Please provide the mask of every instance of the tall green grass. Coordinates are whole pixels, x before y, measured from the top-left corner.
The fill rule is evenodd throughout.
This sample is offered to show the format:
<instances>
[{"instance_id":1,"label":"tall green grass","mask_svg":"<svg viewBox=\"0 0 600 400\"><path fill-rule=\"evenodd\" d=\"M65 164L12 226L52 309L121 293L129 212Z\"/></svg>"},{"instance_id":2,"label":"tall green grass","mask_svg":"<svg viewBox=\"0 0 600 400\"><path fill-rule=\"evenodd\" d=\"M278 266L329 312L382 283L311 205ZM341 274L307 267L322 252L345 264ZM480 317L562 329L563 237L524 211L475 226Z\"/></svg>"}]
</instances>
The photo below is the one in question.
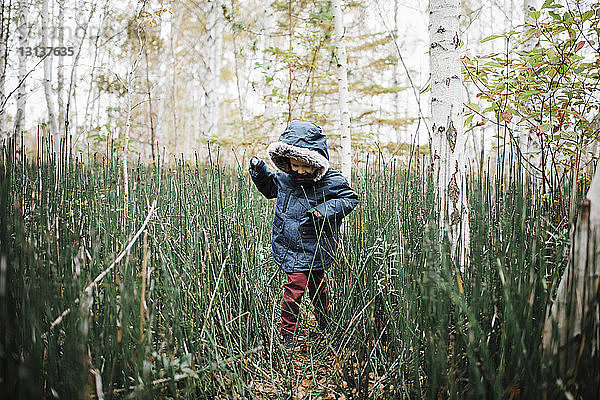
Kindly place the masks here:
<instances>
[{"instance_id":1,"label":"tall green grass","mask_svg":"<svg viewBox=\"0 0 600 400\"><path fill-rule=\"evenodd\" d=\"M353 181L361 202L345 223L337 263L327 274L334 318L329 335L318 336L310 318L304 318L302 330L312 335L303 352L287 353L277 342L283 276L269 258L273 205L254 188L244 166L233 168L220 165L218 150L206 161L159 160L150 166L138 161L129 171L130 202L125 204L118 160L110 151L85 161L65 148L49 152L41 138L36 155L28 158L14 140L3 145L0 168L0 282L3 358L3 386L16 397L105 398L216 398L290 398L306 392L360 398L526 398L553 397L561 392L539 347L546 308L568 259L568 226L526 178L517 163L470 177L471 261L463 277L464 292L460 291L450 267L449 246L438 233L432 177L421 159L410 170L373 157L357 170ZM156 205L142 234L89 295L83 290L122 254L148 216L155 200Z\"/></svg>"}]
</instances>

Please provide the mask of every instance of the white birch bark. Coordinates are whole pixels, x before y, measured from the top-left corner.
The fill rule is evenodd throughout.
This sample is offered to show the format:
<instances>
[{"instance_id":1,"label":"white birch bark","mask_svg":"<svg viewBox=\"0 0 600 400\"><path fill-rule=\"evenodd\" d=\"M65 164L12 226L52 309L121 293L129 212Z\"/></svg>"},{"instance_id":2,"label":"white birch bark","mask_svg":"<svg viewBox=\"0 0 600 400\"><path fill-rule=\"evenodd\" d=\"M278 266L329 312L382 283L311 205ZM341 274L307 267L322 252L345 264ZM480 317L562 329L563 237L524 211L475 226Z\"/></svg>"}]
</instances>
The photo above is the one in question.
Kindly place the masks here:
<instances>
[{"instance_id":1,"label":"white birch bark","mask_svg":"<svg viewBox=\"0 0 600 400\"><path fill-rule=\"evenodd\" d=\"M518 141L521 153L530 167L528 169L532 174L538 178L541 178L544 171L541 171L542 164L541 145L540 139L532 127L525 127L524 132L520 133ZM535 11L537 6L537 0L523 0L524 23L532 23L533 20L529 14L529 12ZM533 50L539 41L533 34L531 37L522 44L522 51L529 52Z\"/></svg>"},{"instance_id":2,"label":"white birch bark","mask_svg":"<svg viewBox=\"0 0 600 400\"><path fill-rule=\"evenodd\" d=\"M207 34L206 47L208 56L206 60L206 70L205 79L203 83L205 100L204 105L201 109L202 119L204 127L203 134L211 138L215 138L218 133L218 129L220 101L220 78L222 62L222 46L223 28L224 24L220 0L209 0L206 12L206 26Z\"/></svg>"},{"instance_id":3,"label":"white birch bark","mask_svg":"<svg viewBox=\"0 0 600 400\"><path fill-rule=\"evenodd\" d=\"M59 150L57 146L60 142L60 136L57 126L56 109L53 96L52 87L52 56L50 55L45 57L43 64L43 84L46 103L48 114L50 133L53 137L53 146L55 151ZM51 45L48 40L48 18L50 17L48 11L48 0L42 0L41 13L41 30L42 42L41 46L45 48Z\"/></svg>"},{"instance_id":4,"label":"white birch bark","mask_svg":"<svg viewBox=\"0 0 600 400\"><path fill-rule=\"evenodd\" d=\"M136 69L132 66L127 75L126 92L126 111L127 113L123 148L122 161L124 188L125 217L127 218L128 213L129 201L128 166L128 157L131 122L132 102L132 93L133 74Z\"/></svg>"},{"instance_id":5,"label":"white birch bark","mask_svg":"<svg viewBox=\"0 0 600 400\"><path fill-rule=\"evenodd\" d=\"M545 352L559 356L559 369L563 372L567 371L579 357L578 353L583 350L580 341L575 339L583 334L582 328L593 327L587 331L592 333L591 337L587 337L585 352L600 352L600 339L598 335L600 324L600 308L597 299L600 283L600 167L597 166L591 185L581 207L579 215L573 230L570 262L563 274L557 291L557 295L544 325L543 338L543 347Z\"/></svg>"},{"instance_id":6,"label":"white birch bark","mask_svg":"<svg viewBox=\"0 0 600 400\"><path fill-rule=\"evenodd\" d=\"M533 21L529 13L537 10L538 2L537 0L523 0L523 4L524 20L525 23L532 23ZM533 35L528 40L524 42L522 46L523 50L527 51L531 51L538 44L539 40Z\"/></svg>"},{"instance_id":7,"label":"white birch bark","mask_svg":"<svg viewBox=\"0 0 600 400\"><path fill-rule=\"evenodd\" d=\"M14 132L17 135L23 128L22 123L25 111L26 103L26 98L25 94L26 90L26 82L23 80L27 72L27 57L25 56L25 52L18 52L18 81L22 82L17 91L17 108L15 117ZM27 23L29 2L24 0L20 0L18 7L18 15L17 19L18 23L17 30L18 34L19 46L21 48L27 47L28 27Z\"/></svg>"},{"instance_id":8,"label":"white birch bark","mask_svg":"<svg viewBox=\"0 0 600 400\"><path fill-rule=\"evenodd\" d=\"M91 70L91 73L87 95L86 105L84 117L84 122L85 126L83 130L83 146L87 145L87 133L92 128L94 119L93 116L94 106L100 95L100 90L93 85L98 58L100 33L103 29L109 10L109 0L106 0L103 9L103 13L97 28L95 29L96 34L93 38L94 48L94 52ZM93 91L96 90L98 94L92 98Z\"/></svg>"},{"instance_id":9,"label":"white birch bark","mask_svg":"<svg viewBox=\"0 0 600 400\"><path fill-rule=\"evenodd\" d=\"M179 4L173 4L173 13L166 18L161 18L160 38L162 43L168 44L168 52L162 51L158 53L159 63L157 67L159 71L154 91L155 97L156 117L154 120L154 126L155 136L152 145L154 157L158 154L160 146L164 146L164 132L168 131L168 116L167 112L169 102L174 109L176 107L173 103L175 96L170 96L170 89L169 82L172 82L173 90L175 86L175 77L177 73L177 66L175 54L177 40L173 25L174 25L173 19L183 13L179 9ZM187 141L183 144L188 148L189 144ZM165 101L168 97L171 101Z\"/></svg>"},{"instance_id":10,"label":"white birch bark","mask_svg":"<svg viewBox=\"0 0 600 400\"><path fill-rule=\"evenodd\" d=\"M351 164L352 160L350 128L350 118L348 106L347 60L346 51L344 40L344 28L343 19L342 0L333 0L332 3L334 18L335 38L338 78L338 95L340 118L341 150L341 172L351 185Z\"/></svg>"},{"instance_id":11,"label":"white birch bark","mask_svg":"<svg viewBox=\"0 0 600 400\"><path fill-rule=\"evenodd\" d=\"M272 31L275 25L276 20L271 7L265 9L263 16L264 26L263 34L260 37L260 48L262 52L262 64L267 65L271 62L269 58L266 50L274 45L274 41L272 35ZM273 89L271 85L264 83L264 78L260 77L263 83L260 87L264 106L263 119L266 123L266 130L272 130L275 126L275 103L272 98L272 91ZM270 72L275 75L274 71Z\"/></svg>"},{"instance_id":12,"label":"white birch bark","mask_svg":"<svg viewBox=\"0 0 600 400\"><path fill-rule=\"evenodd\" d=\"M89 12L89 16L80 30L82 36L75 51L69 77L69 85L66 91L66 108L63 112L64 116L62 120L63 128L66 135L68 133L65 139L71 140L73 129L76 134L78 125L77 120L77 104L76 95L77 77L77 67L85 40L88 34L88 29L96 9L97 1L94 1L91 5ZM79 22L76 25L81 26ZM67 133L67 126L69 130Z\"/></svg>"},{"instance_id":13,"label":"white birch bark","mask_svg":"<svg viewBox=\"0 0 600 400\"><path fill-rule=\"evenodd\" d=\"M236 82L237 96L238 108L240 117L242 133L242 139L245 143L246 135L245 110L244 103L242 99L242 94L240 74L239 61L240 55L238 52L237 40L236 39L237 34L234 30L232 33L232 41L234 57L234 66ZM234 3L232 1L232 7L234 7Z\"/></svg>"},{"instance_id":14,"label":"white birch bark","mask_svg":"<svg viewBox=\"0 0 600 400\"><path fill-rule=\"evenodd\" d=\"M64 61L64 56L60 55L57 58L57 87L56 91L58 111L58 129L66 134L65 127L65 119L66 107L64 90L65 84L65 77L64 70L65 66ZM65 46L64 37L64 28L65 30L64 22L65 4L64 0L58 0L56 4L58 8L57 25L55 32L58 32L58 41L57 46L60 47Z\"/></svg>"},{"instance_id":15,"label":"white birch bark","mask_svg":"<svg viewBox=\"0 0 600 400\"><path fill-rule=\"evenodd\" d=\"M467 139L463 132L461 67L459 49L460 42L459 33L460 0L430 0L430 22L429 26L430 42L431 100L432 123L431 154L437 188L437 202L440 226L448 235L452 246L452 258L455 265L459 265L462 272L467 262L470 235L469 230L469 219L466 192L467 154L466 155Z\"/></svg>"},{"instance_id":16,"label":"white birch bark","mask_svg":"<svg viewBox=\"0 0 600 400\"><path fill-rule=\"evenodd\" d=\"M9 46L8 42L10 14L9 4L3 2L0 6L0 83L0 106L4 106L4 107L0 109L0 140L8 136L8 129L6 123L6 109L4 104L6 99L6 92L5 87L6 83L7 61L8 50Z\"/></svg>"},{"instance_id":17,"label":"white birch bark","mask_svg":"<svg viewBox=\"0 0 600 400\"><path fill-rule=\"evenodd\" d=\"M142 55L143 49L145 45L141 39L139 28L135 29L138 37L139 47L138 53L135 57L130 53L129 61L130 67L127 74L125 89L126 89L126 114L127 112L122 159L124 185L125 217L127 219L129 203L128 165L128 156L133 104L132 96L133 96L135 72Z\"/></svg>"},{"instance_id":18,"label":"white birch bark","mask_svg":"<svg viewBox=\"0 0 600 400\"><path fill-rule=\"evenodd\" d=\"M165 101L160 100L159 118L157 118L157 134L159 142L163 145L170 143L169 133L172 132L175 150L176 148L178 152L182 151L186 154L191 154L196 145L196 132L182 131L184 136L180 138L179 114L180 104L178 100L178 81L177 76L179 60L178 62L178 55L179 37L185 11L183 6L178 6L169 20L164 34L170 36L170 60L171 64L170 87L166 83L159 85L164 96L158 95L159 98L166 98L170 93L170 105ZM186 148L181 149L182 145Z\"/></svg>"},{"instance_id":19,"label":"white birch bark","mask_svg":"<svg viewBox=\"0 0 600 400\"><path fill-rule=\"evenodd\" d=\"M399 24L399 0L394 0L394 24L393 33L395 37L395 40L398 40ZM401 113L401 101L400 92L396 91L394 94L394 102L395 118L399 120ZM399 65L399 60L396 60L393 67L394 85L397 90L400 84L399 76L400 72ZM403 142L402 133L401 135L402 130L400 126L395 126L396 134L396 142L399 143ZM404 111L406 113L406 108L405 106ZM406 127L406 122L403 127ZM406 118L406 114L404 115Z\"/></svg>"}]
</instances>

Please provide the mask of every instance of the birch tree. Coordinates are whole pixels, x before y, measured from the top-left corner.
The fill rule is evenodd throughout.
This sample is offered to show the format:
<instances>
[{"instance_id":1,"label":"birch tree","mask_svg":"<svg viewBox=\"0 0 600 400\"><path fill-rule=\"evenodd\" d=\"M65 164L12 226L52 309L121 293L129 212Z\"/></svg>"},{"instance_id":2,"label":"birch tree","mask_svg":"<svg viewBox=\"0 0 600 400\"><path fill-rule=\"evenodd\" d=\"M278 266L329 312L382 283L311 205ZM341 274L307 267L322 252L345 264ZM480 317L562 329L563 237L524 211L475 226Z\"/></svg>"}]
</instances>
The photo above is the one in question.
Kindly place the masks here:
<instances>
[{"instance_id":1,"label":"birch tree","mask_svg":"<svg viewBox=\"0 0 600 400\"><path fill-rule=\"evenodd\" d=\"M272 8L268 8L264 10L263 18L264 24L262 33L259 39L259 48L262 54L261 62L263 66L269 64L269 59L267 50L273 46L274 42L272 34L276 21ZM273 129L275 126L275 108L273 98L272 87L267 84L261 84L259 87L264 106L262 119L266 122L267 129ZM265 82L266 78L260 80Z\"/></svg>"},{"instance_id":2,"label":"birch tree","mask_svg":"<svg viewBox=\"0 0 600 400\"><path fill-rule=\"evenodd\" d=\"M57 58L57 84L56 93L58 109L58 129L64 132L65 126L65 110L66 106L65 99L65 77L64 68L65 70L64 55L63 57L60 52ZM55 20L57 25L56 26L55 32L58 32L58 46L65 46L64 30L65 28L64 24L65 4L64 0L57 0L55 4L58 9L57 17Z\"/></svg>"},{"instance_id":3,"label":"birch tree","mask_svg":"<svg viewBox=\"0 0 600 400\"><path fill-rule=\"evenodd\" d=\"M431 155L436 183L437 206L439 211L440 228L444 230L449 237L452 248L452 258L454 266L459 265L462 272L467 262L467 254L469 246L469 220L466 190L467 154L466 155L467 141L463 131L461 68L459 50L460 41L459 32L460 0L431 0L429 28L430 42L430 70L432 126L431 139ZM459 273L457 279L460 287L461 283Z\"/></svg>"},{"instance_id":4,"label":"birch tree","mask_svg":"<svg viewBox=\"0 0 600 400\"><path fill-rule=\"evenodd\" d=\"M15 118L14 131L17 135L22 128L22 122L25 111L26 101L25 93L26 87L25 76L27 72L27 57L25 56L25 52L18 52L18 81L22 82L17 91L17 108ZM21 0L18 6L17 28L19 45L20 48L24 48L27 46L28 28L27 20L28 2Z\"/></svg>"},{"instance_id":5,"label":"birch tree","mask_svg":"<svg viewBox=\"0 0 600 400\"><path fill-rule=\"evenodd\" d=\"M234 68L236 81L237 97L237 101L241 123L242 135L242 139L245 143L246 137L246 132L245 113L244 104L242 98L242 92L241 87L239 62L241 57L241 51L238 51L237 39L238 31L234 23L231 24L234 64ZM231 0L231 14L232 22L236 17L236 4L234 0Z\"/></svg>"},{"instance_id":6,"label":"birch tree","mask_svg":"<svg viewBox=\"0 0 600 400\"><path fill-rule=\"evenodd\" d=\"M9 46L8 42L9 38L10 8L10 3L6 4L2 2L0 10L0 106L4 105L6 97L5 86L6 82L5 78L6 76L8 53ZM6 134L7 130L6 125L6 116L5 107L0 108L0 138L3 138Z\"/></svg>"},{"instance_id":7,"label":"birch tree","mask_svg":"<svg viewBox=\"0 0 600 400\"><path fill-rule=\"evenodd\" d=\"M394 0L394 14L393 35L396 41L398 40L399 26L399 0ZM399 60L394 63L393 69L394 83L395 88L400 86L399 74L400 76ZM394 110L398 119L401 111L400 98L400 92L396 91L394 94ZM396 142L401 144L402 140L401 130L399 126L396 126ZM404 108L405 112L406 112L406 107Z\"/></svg>"},{"instance_id":8,"label":"birch tree","mask_svg":"<svg viewBox=\"0 0 600 400\"><path fill-rule=\"evenodd\" d=\"M59 133L57 127L56 108L54 102L52 87L52 57L46 54L43 64L43 84L50 129L50 133L54 135L53 144L56 150L56 144L59 143ZM41 13L41 46L45 49L49 46L48 37L48 20L49 16L48 7L48 0L42 0Z\"/></svg>"},{"instance_id":9,"label":"birch tree","mask_svg":"<svg viewBox=\"0 0 600 400\"><path fill-rule=\"evenodd\" d=\"M543 347L545 352L559 357L558 371L563 375L578 362L584 351L589 354L600 353L600 305L598 301L600 278L600 163L596 170L590 188L581 206L578 219L575 223L572 236L571 255L569 259L569 264L563 273L557 291L557 295L544 325L543 336Z\"/></svg>"},{"instance_id":10,"label":"birch tree","mask_svg":"<svg viewBox=\"0 0 600 400\"><path fill-rule=\"evenodd\" d=\"M77 102L75 98L75 94L77 82L77 67L85 40L88 34L88 30L91 21L95 13L97 1L94 1L91 5L87 20L82 24L78 22L77 25L81 28L82 36L76 48L76 50L72 63L69 78L69 84L66 93L66 110L59 110L65 116L60 119L61 129L64 129L66 135L67 131L67 127L74 128L77 133ZM64 96L64 94L59 94L59 96ZM71 140L68 136L67 140ZM64 68L64 63L61 67Z\"/></svg>"},{"instance_id":11,"label":"birch tree","mask_svg":"<svg viewBox=\"0 0 600 400\"><path fill-rule=\"evenodd\" d=\"M206 12L206 30L207 34L206 49L207 57L205 61L206 67L206 71L205 78L203 82L205 100L204 105L201 109L202 119L204 126L203 133L210 138L215 138L218 132L220 93L220 85L219 80L221 72L222 60L222 45L224 21L222 13L221 2L218 0L208 0Z\"/></svg>"},{"instance_id":12,"label":"birch tree","mask_svg":"<svg viewBox=\"0 0 600 400\"><path fill-rule=\"evenodd\" d=\"M126 82L124 85L126 92L126 121L124 142L123 147L122 162L124 185L125 213L125 217L127 218L129 202L128 161L127 160L129 152L129 144L132 120L133 98L135 75L137 68L142 56L145 44L142 40L140 31L142 27L136 26L135 28L139 44L139 51L134 57L133 53L133 49L129 48L129 64L130 66L127 73ZM137 24L137 20L133 23Z\"/></svg>"},{"instance_id":13,"label":"birch tree","mask_svg":"<svg viewBox=\"0 0 600 400\"><path fill-rule=\"evenodd\" d=\"M179 62L177 49L182 21L185 11L183 5L179 3L174 5L173 13L161 23L161 39L164 43L168 43L168 54L161 52L158 56L160 61L159 70L166 75L164 79L159 79L155 93L158 100L158 117L156 120L156 139L160 145L165 146L168 142L168 134L170 123L175 133L179 130L177 119L178 114L177 81L178 66ZM195 136L192 134L187 134L184 139L183 143L187 150L193 148ZM170 70L167 74L166 66L170 64ZM170 101L166 102L167 96Z\"/></svg>"},{"instance_id":14,"label":"birch tree","mask_svg":"<svg viewBox=\"0 0 600 400\"><path fill-rule=\"evenodd\" d=\"M340 119L341 153L341 170L342 174L348 181L351 185L351 160L352 156L351 149L350 124L350 119L348 107L348 90L347 67L347 61L346 50L344 40L344 26L343 19L342 0L332 0L334 18L335 42L338 77L338 95Z\"/></svg>"},{"instance_id":15,"label":"birch tree","mask_svg":"<svg viewBox=\"0 0 600 400\"><path fill-rule=\"evenodd\" d=\"M541 142L533 129L525 129L524 133L520 135L518 141L521 154L525 157L527 163L533 167L532 173L540 178L545 172L540 170L542 165ZM536 11L537 0L523 0L524 24L531 24L535 22L529 13ZM533 34L521 45L523 52L531 52L540 41ZM537 173L539 171L542 173Z\"/></svg>"}]
</instances>

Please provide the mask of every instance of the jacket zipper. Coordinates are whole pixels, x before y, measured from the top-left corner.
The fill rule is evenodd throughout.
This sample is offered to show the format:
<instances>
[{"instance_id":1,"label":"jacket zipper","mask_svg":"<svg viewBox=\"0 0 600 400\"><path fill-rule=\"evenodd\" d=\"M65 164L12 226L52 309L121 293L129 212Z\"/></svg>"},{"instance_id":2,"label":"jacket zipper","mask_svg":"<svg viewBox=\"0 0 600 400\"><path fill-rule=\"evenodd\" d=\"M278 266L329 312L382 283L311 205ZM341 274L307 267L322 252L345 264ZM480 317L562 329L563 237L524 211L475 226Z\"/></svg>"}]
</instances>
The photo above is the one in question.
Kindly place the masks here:
<instances>
[{"instance_id":1,"label":"jacket zipper","mask_svg":"<svg viewBox=\"0 0 600 400\"><path fill-rule=\"evenodd\" d=\"M282 213L285 213L287 209L287 204L288 206L289 199L291 195L291 192L287 192L282 209Z\"/></svg>"}]
</instances>

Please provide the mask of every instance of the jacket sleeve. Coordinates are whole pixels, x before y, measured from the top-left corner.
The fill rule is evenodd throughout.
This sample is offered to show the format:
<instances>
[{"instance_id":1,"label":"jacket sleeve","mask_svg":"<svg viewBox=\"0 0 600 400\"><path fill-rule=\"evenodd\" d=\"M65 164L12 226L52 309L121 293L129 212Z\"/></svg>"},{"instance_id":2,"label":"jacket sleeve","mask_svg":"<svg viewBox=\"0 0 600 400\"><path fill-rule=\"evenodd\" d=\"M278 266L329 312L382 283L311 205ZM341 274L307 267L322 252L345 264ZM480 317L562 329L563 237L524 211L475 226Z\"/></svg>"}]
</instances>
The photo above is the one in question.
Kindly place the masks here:
<instances>
[{"instance_id":1,"label":"jacket sleeve","mask_svg":"<svg viewBox=\"0 0 600 400\"><path fill-rule=\"evenodd\" d=\"M249 172L251 177L258 190L268 199L276 198L277 194L277 185L275 181L275 174L271 172L265 162L261 160L259 164L255 165L250 160Z\"/></svg>"},{"instance_id":2,"label":"jacket sleeve","mask_svg":"<svg viewBox=\"0 0 600 400\"><path fill-rule=\"evenodd\" d=\"M328 190L325 196L328 199L323 202L308 210L308 211L316 221L325 220L330 223L337 224L355 208L358 203L358 195L349 185L346 179L341 176ZM318 211L321 217L315 216L314 211Z\"/></svg>"}]
</instances>

